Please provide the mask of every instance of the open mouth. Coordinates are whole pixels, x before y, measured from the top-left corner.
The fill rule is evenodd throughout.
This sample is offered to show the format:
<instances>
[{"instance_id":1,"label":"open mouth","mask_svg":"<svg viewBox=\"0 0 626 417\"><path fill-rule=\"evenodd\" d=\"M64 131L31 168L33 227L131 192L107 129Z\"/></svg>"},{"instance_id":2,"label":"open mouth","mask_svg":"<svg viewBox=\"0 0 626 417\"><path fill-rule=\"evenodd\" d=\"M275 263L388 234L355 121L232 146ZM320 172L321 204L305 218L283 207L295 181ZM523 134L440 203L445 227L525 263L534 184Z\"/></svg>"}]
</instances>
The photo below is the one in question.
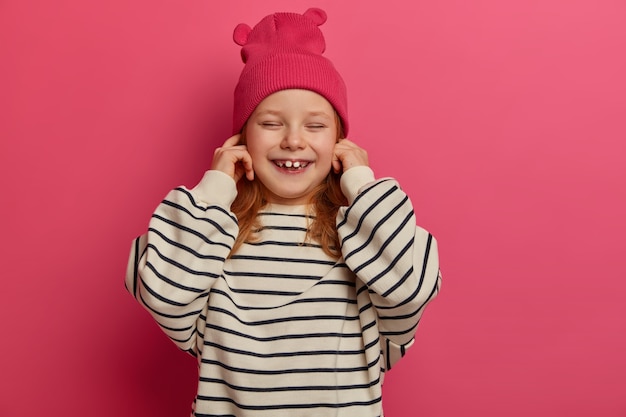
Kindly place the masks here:
<instances>
[{"instance_id":1,"label":"open mouth","mask_svg":"<svg viewBox=\"0 0 626 417\"><path fill-rule=\"evenodd\" d=\"M280 168L289 170L294 171L301 170L305 168L309 165L310 161L304 161L280 160L276 160L275 159L274 164Z\"/></svg>"}]
</instances>

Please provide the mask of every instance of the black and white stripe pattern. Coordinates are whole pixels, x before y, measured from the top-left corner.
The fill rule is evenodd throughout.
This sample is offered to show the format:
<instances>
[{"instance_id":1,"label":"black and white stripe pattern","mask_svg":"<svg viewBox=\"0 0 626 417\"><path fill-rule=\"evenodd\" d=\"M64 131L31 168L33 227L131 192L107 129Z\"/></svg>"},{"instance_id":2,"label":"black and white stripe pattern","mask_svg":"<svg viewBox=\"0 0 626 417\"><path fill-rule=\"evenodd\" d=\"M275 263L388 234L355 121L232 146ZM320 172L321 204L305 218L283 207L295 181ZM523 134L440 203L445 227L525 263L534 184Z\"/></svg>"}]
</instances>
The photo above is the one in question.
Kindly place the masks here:
<instances>
[{"instance_id":1,"label":"black and white stripe pattern","mask_svg":"<svg viewBox=\"0 0 626 417\"><path fill-rule=\"evenodd\" d=\"M236 416L275 417L307 415L373 417L382 415L381 385L383 376L412 344L417 325L427 303L437 295L440 282L436 242L429 233L416 226L411 202L393 180L380 180L359 195L350 207L341 208L337 221L343 256L340 260L329 258L316 243L305 241L307 219L304 206L270 206L260 215L263 225L259 241L245 244L233 257L226 259L238 230L236 218L225 208L199 201L185 188L173 190L155 212L147 234L137 239L130 255L126 286L153 316L165 332L180 348L198 356L199 366L198 394L194 403L194 416Z\"/></svg>"}]
</instances>

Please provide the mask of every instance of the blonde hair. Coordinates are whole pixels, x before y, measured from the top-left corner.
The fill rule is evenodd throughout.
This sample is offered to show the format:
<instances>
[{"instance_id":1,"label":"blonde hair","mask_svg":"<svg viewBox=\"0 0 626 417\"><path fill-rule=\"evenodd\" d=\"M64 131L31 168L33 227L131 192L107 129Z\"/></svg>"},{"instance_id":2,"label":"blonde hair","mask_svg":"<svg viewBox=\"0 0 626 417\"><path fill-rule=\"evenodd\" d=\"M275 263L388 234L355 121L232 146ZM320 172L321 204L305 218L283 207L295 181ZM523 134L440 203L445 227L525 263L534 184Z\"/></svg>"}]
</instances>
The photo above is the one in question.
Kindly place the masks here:
<instances>
[{"instance_id":1,"label":"blonde hair","mask_svg":"<svg viewBox=\"0 0 626 417\"><path fill-rule=\"evenodd\" d=\"M341 173L336 173L331 169L323 182L317 186L310 199L311 213L311 220L308 226L306 239L317 242L328 256L340 257L340 244L336 226L336 218L339 207L347 205L347 201L340 188ZM265 187L256 177L251 182L244 177L237 184L238 194L230 208L236 216L239 224L239 233L229 256L235 253L244 242L253 241L257 238L255 234L261 226L257 213L266 206L268 202L265 196L267 192ZM340 119L335 113L335 120L337 128L337 140L343 138L343 131ZM244 124L241 135L241 143L246 144L246 125Z\"/></svg>"}]
</instances>

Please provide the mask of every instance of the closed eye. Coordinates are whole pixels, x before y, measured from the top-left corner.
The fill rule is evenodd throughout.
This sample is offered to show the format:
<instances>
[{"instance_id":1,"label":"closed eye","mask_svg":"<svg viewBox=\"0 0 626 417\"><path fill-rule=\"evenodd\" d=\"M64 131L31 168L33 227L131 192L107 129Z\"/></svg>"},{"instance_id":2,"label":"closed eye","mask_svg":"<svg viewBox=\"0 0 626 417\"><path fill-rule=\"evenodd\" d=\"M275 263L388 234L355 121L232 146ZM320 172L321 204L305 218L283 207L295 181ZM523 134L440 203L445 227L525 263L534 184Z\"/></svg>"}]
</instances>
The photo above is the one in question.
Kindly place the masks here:
<instances>
[{"instance_id":1,"label":"closed eye","mask_svg":"<svg viewBox=\"0 0 626 417\"><path fill-rule=\"evenodd\" d=\"M275 127L279 127L282 125L278 122L264 121L265 122L260 122L259 124L264 127L275 128Z\"/></svg>"}]
</instances>

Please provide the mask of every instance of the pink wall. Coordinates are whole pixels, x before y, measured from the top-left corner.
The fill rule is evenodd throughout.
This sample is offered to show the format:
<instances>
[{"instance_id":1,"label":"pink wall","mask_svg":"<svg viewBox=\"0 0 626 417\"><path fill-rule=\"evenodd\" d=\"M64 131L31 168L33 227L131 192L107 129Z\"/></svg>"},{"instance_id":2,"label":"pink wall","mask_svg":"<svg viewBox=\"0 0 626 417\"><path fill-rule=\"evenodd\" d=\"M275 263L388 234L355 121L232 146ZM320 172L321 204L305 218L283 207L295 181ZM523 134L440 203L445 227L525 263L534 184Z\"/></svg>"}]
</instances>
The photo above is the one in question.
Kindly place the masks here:
<instances>
[{"instance_id":1,"label":"pink wall","mask_svg":"<svg viewBox=\"0 0 626 417\"><path fill-rule=\"evenodd\" d=\"M352 138L368 149L378 176L396 176L414 201L419 222L439 237L444 281L442 294L425 315L414 350L386 379L386 407L388 416L453 417L462 416L626 416L626 163L626 3L617 0L465 1L455 0L362 2L272 0L266 1L35 1L0 1L0 80L1 298L0 415L129 416L187 416L195 382L193 360L176 350L122 288L129 241L145 228L152 209L173 185L193 185L208 166L213 148L229 135L233 85L241 68L238 47L230 40L234 26L242 21L251 24L277 9L302 12L311 5L325 8L330 18L322 28L328 39L328 55L344 75L349 86Z\"/></svg>"}]
</instances>

